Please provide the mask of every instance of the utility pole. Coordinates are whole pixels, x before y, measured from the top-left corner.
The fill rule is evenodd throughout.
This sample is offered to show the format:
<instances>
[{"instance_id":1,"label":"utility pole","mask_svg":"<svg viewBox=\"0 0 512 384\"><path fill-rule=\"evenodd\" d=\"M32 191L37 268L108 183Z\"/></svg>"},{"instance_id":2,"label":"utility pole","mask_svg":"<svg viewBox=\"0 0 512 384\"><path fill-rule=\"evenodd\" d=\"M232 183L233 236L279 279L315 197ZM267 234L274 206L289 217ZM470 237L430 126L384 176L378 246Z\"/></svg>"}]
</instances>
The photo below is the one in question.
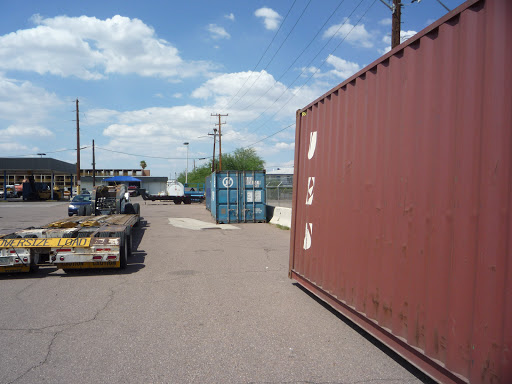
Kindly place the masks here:
<instances>
[{"instance_id":1,"label":"utility pole","mask_svg":"<svg viewBox=\"0 0 512 384\"><path fill-rule=\"evenodd\" d=\"M77 167L76 165L77 171L76 179L77 189L77 194L80 194L80 183L81 185L80 176L80 144L79 123L79 101L80 100L76 99L76 120L77 140Z\"/></svg>"},{"instance_id":2,"label":"utility pole","mask_svg":"<svg viewBox=\"0 0 512 384\"><path fill-rule=\"evenodd\" d=\"M392 23L391 44L391 48L393 48L400 44L401 19L401 0L393 0L393 4L391 6L386 0L380 0L392 13ZM418 0L413 0L414 2Z\"/></svg>"},{"instance_id":3,"label":"utility pole","mask_svg":"<svg viewBox=\"0 0 512 384\"><path fill-rule=\"evenodd\" d=\"M401 0L393 0L392 17L392 43L391 45L392 49L400 44L401 19Z\"/></svg>"},{"instance_id":4,"label":"utility pole","mask_svg":"<svg viewBox=\"0 0 512 384\"><path fill-rule=\"evenodd\" d=\"M215 172L215 150L216 142L217 130L218 129L214 128L214 132L213 134L209 134L207 135L214 136L213 152L212 163L212 173Z\"/></svg>"},{"instance_id":5,"label":"utility pole","mask_svg":"<svg viewBox=\"0 0 512 384\"><path fill-rule=\"evenodd\" d=\"M96 184L95 183L95 143L93 139L92 144L92 155L93 163L92 161L93 171L93 186L94 188Z\"/></svg>"},{"instance_id":6,"label":"utility pole","mask_svg":"<svg viewBox=\"0 0 512 384\"><path fill-rule=\"evenodd\" d=\"M219 124L215 124L219 126L219 171L223 170L222 169L222 159L221 140L221 135L222 137L221 130L221 125L222 125L221 121L221 117L224 116L228 116L228 114L223 115L221 114L211 114L211 116L218 116L219 120Z\"/></svg>"},{"instance_id":7,"label":"utility pole","mask_svg":"<svg viewBox=\"0 0 512 384\"><path fill-rule=\"evenodd\" d=\"M185 184L188 184L188 154L189 142L184 142L183 145L185 145L187 149L187 153L186 168L186 180Z\"/></svg>"}]
</instances>

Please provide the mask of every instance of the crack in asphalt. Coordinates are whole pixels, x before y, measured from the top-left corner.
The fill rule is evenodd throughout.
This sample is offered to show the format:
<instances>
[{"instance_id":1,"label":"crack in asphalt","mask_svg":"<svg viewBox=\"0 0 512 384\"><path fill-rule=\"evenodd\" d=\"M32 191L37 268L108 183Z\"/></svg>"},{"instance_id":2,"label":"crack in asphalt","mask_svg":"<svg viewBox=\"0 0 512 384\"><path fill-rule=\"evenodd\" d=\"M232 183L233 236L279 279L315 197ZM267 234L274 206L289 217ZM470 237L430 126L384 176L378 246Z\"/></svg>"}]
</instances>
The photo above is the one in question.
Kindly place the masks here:
<instances>
[{"instance_id":1,"label":"crack in asphalt","mask_svg":"<svg viewBox=\"0 0 512 384\"><path fill-rule=\"evenodd\" d=\"M115 289L126 283L126 279L118 284L108 289L110 290L109 294L105 303L102 307L97 310L93 317L86 320L81 321L48 326L39 328L31 328L9 329L0 329L0 331L24 331L28 332L35 331L41 331L49 328L60 327L65 327L65 328L55 332L48 344L48 347L45 355L42 361L35 365L29 368L24 372L13 380L8 382L8 384L12 384L21 379L32 371L45 365L48 361L52 352L52 348L56 340L61 333L74 327L92 322L97 321L100 314L107 309L107 308L114 299L116 293Z\"/></svg>"},{"instance_id":2,"label":"crack in asphalt","mask_svg":"<svg viewBox=\"0 0 512 384\"><path fill-rule=\"evenodd\" d=\"M25 287L20 291L15 294L15 298L20 301L23 302L25 301L20 297L19 297L22 293L30 288L37 283L37 280L36 280L34 281L33 281Z\"/></svg>"}]
</instances>

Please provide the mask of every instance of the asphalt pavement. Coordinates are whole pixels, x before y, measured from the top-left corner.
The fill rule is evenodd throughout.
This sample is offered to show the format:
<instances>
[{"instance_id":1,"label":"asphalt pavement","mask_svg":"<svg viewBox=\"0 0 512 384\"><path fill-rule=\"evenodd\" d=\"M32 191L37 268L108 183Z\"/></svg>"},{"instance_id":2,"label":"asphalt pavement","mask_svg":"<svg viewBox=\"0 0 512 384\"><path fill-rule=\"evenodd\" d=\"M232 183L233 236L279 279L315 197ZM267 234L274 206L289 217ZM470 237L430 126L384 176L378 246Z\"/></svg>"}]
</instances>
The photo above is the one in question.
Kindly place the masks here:
<instances>
[{"instance_id":1,"label":"asphalt pavement","mask_svg":"<svg viewBox=\"0 0 512 384\"><path fill-rule=\"evenodd\" d=\"M340 316L313 298L287 277L290 231L280 229L270 224L237 224L230 226L216 226L204 204L180 205L161 202L141 202L142 225L134 233L134 251L126 270L82 271L67 274L50 266L41 268L36 274L1 275L0 345L3 351L0 361L0 383L346 383L422 383L422 376L346 322ZM0 233L45 223L66 216L67 202L2 202L0 206Z\"/></svg>"}]
</instances>

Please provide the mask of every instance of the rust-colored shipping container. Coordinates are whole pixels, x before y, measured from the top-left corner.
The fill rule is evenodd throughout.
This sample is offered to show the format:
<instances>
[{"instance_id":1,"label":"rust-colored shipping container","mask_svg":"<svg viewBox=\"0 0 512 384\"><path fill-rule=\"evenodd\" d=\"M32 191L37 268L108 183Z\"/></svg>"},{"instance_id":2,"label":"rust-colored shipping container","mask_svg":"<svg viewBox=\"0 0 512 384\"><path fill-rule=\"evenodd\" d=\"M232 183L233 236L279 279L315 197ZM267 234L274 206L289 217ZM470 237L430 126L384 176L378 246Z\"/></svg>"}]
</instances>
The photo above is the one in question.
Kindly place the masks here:
<instances>
[{"instance_id":1,"label":"rust-colored shipping container","mask_svg":"<svg viewBox=\"0 0 512 384\"><path fill-rule=\"evenodd\" d=\"M432 377L443 382L512 383L512 145L512 0L473 0L465 3L297 113L294 191L290 259L290 276Z\"/></svg>"}]
</instances>

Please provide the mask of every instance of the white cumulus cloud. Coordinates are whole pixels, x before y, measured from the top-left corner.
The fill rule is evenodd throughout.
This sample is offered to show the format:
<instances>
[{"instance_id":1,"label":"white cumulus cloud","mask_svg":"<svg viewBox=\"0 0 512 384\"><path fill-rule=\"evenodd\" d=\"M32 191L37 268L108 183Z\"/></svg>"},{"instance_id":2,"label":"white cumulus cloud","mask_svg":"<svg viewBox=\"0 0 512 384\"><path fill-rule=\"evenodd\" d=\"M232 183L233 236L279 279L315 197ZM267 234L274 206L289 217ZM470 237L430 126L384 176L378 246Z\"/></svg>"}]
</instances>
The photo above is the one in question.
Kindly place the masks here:
<instances>
[{"instance_id":1,"label":"white cumulus cloud","mask_svg":"<svg viewBox=\"0 0 512 384\"><path fill-rule=\"evenodd\" d=\"M207 28L210 33L210 34L213 39L228 39L231 37L229 33L222 27L215 24L209 24Z\"/></svg>"},{"instance_id":2,"label":"white cumulus cloud","mask_svg":"<svg viewBox=\"0 0 512 384\"><path fill-rule=\"evenodd\" d=\"M62 103L56 95L34 85L30 82L26 81L18 81L0 76L0 118L6 120L13 122L13 126L22 126L39 125L41 121L47 117L50 110L60 107Z\"/></svg>"},{"instance_id":3,"label":"white cumulus cloud","mask_svg":"<svg viewBox=\"0 0 512 384\"><path fill-rule=\"evenodd\" d=\"M324 38L329 38L334 36L336 38L343 39L354 46L361 46L365 48L373 48L373 36L366 29L364 24L359 25L355 25L351 24L349 19L345 19L341 24L333 25L326 30L323 35Z\"/></svg>"},{"instance_id":4,"label":"white cumulus cloud","mask_svg":"<svg viewBox=\"0 0 512 384\"><path fill-rule=\"evenodd\" d=\"M263 19L264 24L266 29L271 30L276 30L279 26L279 24L282 18L277 12L270 8L264 7L255 11L255 16Z\"/></svg>"},{"instance_id":5,"label":"white cumulus cloud","mask_svg":"<svg viewBox=\"0 0 512 384\"><path fill-rule=\"evenodd\" d=\"M387 46L378 52L382 53L380 54L385 54L391 50L391 37L388 33L386 35L382 37L382 42L386 44L387 44ZM418 32L413 30L409 30L407 31L401 31L400 34L400 43L402 43L412 37Z\"/></svg>"},{"instance_id":6,"label":"white cumulus cloud","mask_svg":"<svg viewBox=\"0 0 512 384\"><path fill-rule=\"evenodd\" d=\"M100 79L111 73L128 74L168 78L181 78L207 74L215 68L211 63L200 61L186 61L182 59L177 49L168 42L157 37L154 29L140 20L117 15L104 20L85 16L77 17L59 16L47 19L37 15L31 19L37 25L33 28L16 31L0 37L0 70L15 70L32 71L41 74L51 74L64 77L75 76L86 80Z\"/></svg>"}]
</instances>

